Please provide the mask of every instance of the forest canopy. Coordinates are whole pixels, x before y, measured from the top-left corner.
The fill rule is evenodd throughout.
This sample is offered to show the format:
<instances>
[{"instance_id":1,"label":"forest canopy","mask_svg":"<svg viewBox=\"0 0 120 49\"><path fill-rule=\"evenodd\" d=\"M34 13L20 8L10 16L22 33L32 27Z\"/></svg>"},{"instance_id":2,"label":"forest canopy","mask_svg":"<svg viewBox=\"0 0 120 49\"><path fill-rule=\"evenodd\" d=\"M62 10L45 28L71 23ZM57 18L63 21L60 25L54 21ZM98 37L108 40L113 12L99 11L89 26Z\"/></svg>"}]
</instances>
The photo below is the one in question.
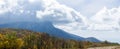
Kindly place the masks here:
<instances>
[{"instance_id":1,"label":"forest canopy","mask_svg":"<svg viewBox=\"0 0 120 49\"><path fill-rule=\"evenodd\" d=\"M86 41L78 41L70 39L65 39L52 36L50 36L50 35L45 33L35 32L27 30L17 29L0 29L0 49L85 49L89 47L93 47L104 46L119 45L120 44L115 43L111 43L107 41L98 43Z\"/></svg>"}]
</instances>

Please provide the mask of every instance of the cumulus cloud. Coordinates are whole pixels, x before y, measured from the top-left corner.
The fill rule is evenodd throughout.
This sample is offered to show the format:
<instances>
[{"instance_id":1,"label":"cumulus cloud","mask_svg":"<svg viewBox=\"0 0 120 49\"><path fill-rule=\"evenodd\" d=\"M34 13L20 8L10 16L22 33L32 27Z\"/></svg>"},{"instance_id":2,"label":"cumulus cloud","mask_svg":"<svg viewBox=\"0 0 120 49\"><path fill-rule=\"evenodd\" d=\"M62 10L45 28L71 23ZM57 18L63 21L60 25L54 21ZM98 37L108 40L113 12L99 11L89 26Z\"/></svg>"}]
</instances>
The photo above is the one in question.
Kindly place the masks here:
<instances>
[{"instance_id":1,"label":"cumulus cloud","mask_svg":"<svg viewBox=\"0 0 120 49\"><path fill-rule=\"evenodd\" d=\"M119 4L120 0L56 0L59 1L61 3L71 7L77 10L78 11L79 11L84 15L89 17L92 16L102 8L105 6L109 7L110 8L120 6L120 2ZM102 3L102 4L101 5L101 3Z\"/></svg>"},{"instance_id":2,"label":"cumulus cloud","mask_svg":"<svg viewBox=\"0 0 120 49\"><path fill-rule=\"evenodd\" d=\"M59 3L55 0L49 0L51 1L45 0L0 0L0 12L1 14L7 12L11 12L13 14L17 14L17 16L21 15L22 18L23 16L24 20L26 15L29 16L28 19L31 15L32 16L31 20L34 16L34 18L37 18L43 21L49 21L53 23L54 23L55 26L59 28L67 30L67 31L72 30L74 31L75 29L75 31L85 29L83 30L88 30L86 29L91 30L119 30L120 28L120 13L119 15L120 11L120 6L119 8L115 8L109 9L105 7L97 13L92 17L88 18L87 16L87 18L84 16L79 12L74 9L60 3ZM80 2L87 2L82 0L81 0ZM101 2L103 2L102 0Z\"/></svg>"},{"instance_id":3,"label":"cumulus cloud","mask_svg":"<svg viewBox=\"0 0 120 49\"><path fill-rule=\"evenodd\" d=\"M61 28L63 28L67 30L66 28L73 27L71 28L75 28L74 29L78 27L80 30L81 28L81 27L88 24L89 23L85 20L87 20L84 16L79 13L81 12L78 12L72 8L69 7L65 5L59 3L55 0L49 0L51 1L45 0L5 0L4 9L2 6L1 10L2 9L8 10L6 12L5 15L7 15L6 13L9 12L10 12L9 15L9 17L11 17L10 21L11 20L15 20L13 21L18 20L20 20L20 18L28 20L28 19L30 20L31 18L31 21L33 17L34 18L44 21L49 21L55 24L53 25L56 25L56 27ZM33 14L37 13L36 14L36 15ZM61 27L59 26L64 26L62 27ZM78 26L79 24L79 28ZM63 27L65 26L67 27Z\"/></svg>"},{"instance_id":4,"label":"cumulus cloud","mask_svg":"<svg viewBox=\"0 0 120 49\"><path fill-rule=\"evenodd\" d=\"M45 5L44 8L46 9L38 11L37 12L37 17L41 19L46 21L50 21L54 23L54 22L57 23L63 23L61 24L65 23L68 24L66 23L71 23L76 21L80 23L84 23L84 22L86 18L80 14L80 13L69 7L61 4L54 0L51 0L50 2L46 0L42 1L46 3L43 4Z\"/></svg>"},{"instance_id":5,"label":"cumulus cloud","mask_svg":"<svg viewBox=\"0 0 120 49\"><path fill-rule=\"evenodd\" d=\"M41 0L0 0L0 13L3 14L9 12L14 13L24 11L22 12L27 11L29 10L33 12L37 10L42 10L42 6L41 8L42 5Z\"/></svg>"},{"instance_id":6,"label":"cumulus cloud","mask_svg":"<svg viewBox=\"0 0 120 49\"><path fill-rule=\"evenodd\" d=\"M106 7L105 7L97 13L95 13L97 14L92 17L91 18L91 22L92 22L89 28L89 29L96 30L120 30L120 7L116 8L109 9Z\"/></svg>"},{"instance_id":7,"label":"cumulus cloud","mask_svg":"<svg viewBox=\"0 0 120 49\"><path fill-rule=\"evenodd\" d=\"M50 4L45 3L44 5L47 5L43 7L45 7L44 10L41 10L37 11L37 16L40 20L44 21L42 20L47 21L49 21L53 23L55 27L59 28L65 31L69 32L73 34L77 34L78 31L79 32L81 30L85 30L88 26L89 23L86 17L80 14L82 13L78 12L72 8L69 7L65 5L59 3L54 0L55 1L48 3ZM46 2L48 1L43 1ZM75 32L76 30L77 32Z\"/></svg>"},{"instance_id":8,"label":"cumulus cloud","mask_svg":"<svg viewBox=\"0 0 120 49\"><path fill-rule=\"evenodd\" d=\"M12 8L18 5L17 2L17 0L0 0L0 12L1 14L12 10Z\"/></svg>"},{"instance_id":9,"label":"cumulus cloud","mask_svg":"<svg viewBox=\"0 0 120 49\"><path fill-rule=\"evenodd\" d=\"M57 22L60 23L67 23L77 21L81 23L85 23L82 21L85 21L86 18L80 14L80 13L73 9L69 7L59 3L55 0L49 0L51 1L45 0L1 0L0 3L1 1L0 7L1 5L0 11L1 15L3 12L3 14L9 12L11 12L11 14L16 14L14 15L19 14L19 15L22 14L27 14L28 12L28 15L32 13L35 13L36 11L36 15L33 16L36 17L40 19L42 18L42 20L49 21L57 23Z\"/></svg>"}]
</instances>

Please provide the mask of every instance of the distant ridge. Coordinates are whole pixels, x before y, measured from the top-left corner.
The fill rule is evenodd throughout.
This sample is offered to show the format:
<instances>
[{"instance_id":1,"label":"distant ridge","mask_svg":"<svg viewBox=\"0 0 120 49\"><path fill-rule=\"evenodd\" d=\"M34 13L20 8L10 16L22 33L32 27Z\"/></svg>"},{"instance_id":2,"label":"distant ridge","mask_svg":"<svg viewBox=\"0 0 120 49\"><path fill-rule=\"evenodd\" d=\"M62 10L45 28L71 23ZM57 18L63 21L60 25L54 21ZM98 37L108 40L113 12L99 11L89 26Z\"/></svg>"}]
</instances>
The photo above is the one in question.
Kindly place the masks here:
<instances>
[{"instance_id":1,"label":"distant ridge","mask_svg":"<svg viewBox=\"0 0 120 49\"><path fill-rule=\"evenodd\" d=\"M101 41L93 37L89 37L85 39L88 41L93 42L101 42Z\"/></svg>"}]
</instances>

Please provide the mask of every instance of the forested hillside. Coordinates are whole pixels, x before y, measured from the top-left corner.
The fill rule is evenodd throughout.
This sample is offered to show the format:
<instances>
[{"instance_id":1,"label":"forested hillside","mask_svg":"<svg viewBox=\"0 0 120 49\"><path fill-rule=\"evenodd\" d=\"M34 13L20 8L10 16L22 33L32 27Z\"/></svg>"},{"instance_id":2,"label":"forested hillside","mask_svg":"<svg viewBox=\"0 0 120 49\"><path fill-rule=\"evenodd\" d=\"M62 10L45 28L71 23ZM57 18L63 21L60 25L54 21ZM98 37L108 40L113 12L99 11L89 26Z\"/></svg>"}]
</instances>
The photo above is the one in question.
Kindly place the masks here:
<instances>
[{"instance_id":1,"label":"forested hillside","mask_svg":"<svg viewBox=\"0 0 120 49\"><path fill-rule=\"evenodd\" d=\"M0 29L0 49L85 49L89 47L104 46L119 45L116 43L110 43L106 41L104 42L98 43L86 41L77 41L73 40L63 39L51 36L50 35L45 33L35 32L27 30L17 29Z\"/></svg>"}]
</instances>

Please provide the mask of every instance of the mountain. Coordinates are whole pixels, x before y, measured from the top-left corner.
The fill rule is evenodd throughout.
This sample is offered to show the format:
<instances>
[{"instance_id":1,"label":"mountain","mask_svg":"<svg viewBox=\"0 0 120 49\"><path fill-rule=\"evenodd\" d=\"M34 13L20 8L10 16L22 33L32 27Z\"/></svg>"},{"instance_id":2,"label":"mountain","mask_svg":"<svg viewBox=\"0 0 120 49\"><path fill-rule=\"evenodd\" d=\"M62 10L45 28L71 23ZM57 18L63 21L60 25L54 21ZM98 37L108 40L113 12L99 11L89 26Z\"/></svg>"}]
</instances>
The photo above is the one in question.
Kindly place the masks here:
<instances>
[{"instance_id":1,"label":"mountain","mask_svg":"<svg viewBox=\"0 0 120 49\"><path fill-rule=\"evenodd\" d=\"M45 32L51 35L58 36L56 37L61 37L67 39L83 40L85 40L85 38L78 36L65 32L68 28L70 28L70 30L75 31L81 30L81 28L85 29L87 28L86 26L87 24L86 19L87 21L86 17L85 17L78 12L72 8L69 7L65 5L63 5L59 3L55 0L53 0L49 1L49 4L47 0L38 0L40 1L36 0L36 1L32 3L28 1L30 0L21 1L17 0L11 3L11 2L12 1L7 0L9 1L5 2L5 5L2 5L1 9L3 9L7 10L8 11L3 11L3 13L0 13L0 28L11 28L26 29L39 32ZM65 26L67 27L63 27L65 28L63 29L60 28L59 30L56 26ZM41 21L45 21L45 22L41 22ZM55 26L55 27L52 25L57 25ZM48 21L49 21L51 22L46 22ZM6 3L9 2L10 2L10 3ZM7 8L9 7L10 9ZM1 11L3 10L0 10L0 12ZM66 30L64 31L62 30Z\"/></svg>"},{"instance_id":2,"label":"mountain","mask_svg":"<svg viewBox=\"0 0 120 49\"><path fill-rule=\"evenodd\" d=\"M49 34L53 36L56 36L62 38L69 39L80 40L85 41L86 39L82 37L68 33L64 31L54 27L51 22L16 22L18 23L14 23L2 24L1 23L0 28L12 28L21 29L25 29L39 32L44 32ZM92 38L90 41L92 42ZM89 41L89 40L88 39L88 41ZM93 41L94 43L94 40Z\"/></svg>"},{"instance_id":3,"label":"mountain","mask_svg":"<svg viewBox=\"0 0 120 49\"><path fill-rule=\"evenodd\" d=\"M101 42L101 41L93 37L89 37L85 39L88 41L93 42Z\"/></svg>"},{"instance_id":4,"label":"mountain","mask_svg":"<svg viewBox=\"0 0 120 49\"><path fill-rule=\"evenodd\" d=\"M39 32L44 32L54 36L60 37L68 39L82 40L86 40L82 37L71 34L68 33L64 31L54 27L51 22L16 22L18 23L14 23L2 24L1 23L0 28L15 28L19 29L17 28L21 29L25 29Z\"/></svg>"}]
</instances>

